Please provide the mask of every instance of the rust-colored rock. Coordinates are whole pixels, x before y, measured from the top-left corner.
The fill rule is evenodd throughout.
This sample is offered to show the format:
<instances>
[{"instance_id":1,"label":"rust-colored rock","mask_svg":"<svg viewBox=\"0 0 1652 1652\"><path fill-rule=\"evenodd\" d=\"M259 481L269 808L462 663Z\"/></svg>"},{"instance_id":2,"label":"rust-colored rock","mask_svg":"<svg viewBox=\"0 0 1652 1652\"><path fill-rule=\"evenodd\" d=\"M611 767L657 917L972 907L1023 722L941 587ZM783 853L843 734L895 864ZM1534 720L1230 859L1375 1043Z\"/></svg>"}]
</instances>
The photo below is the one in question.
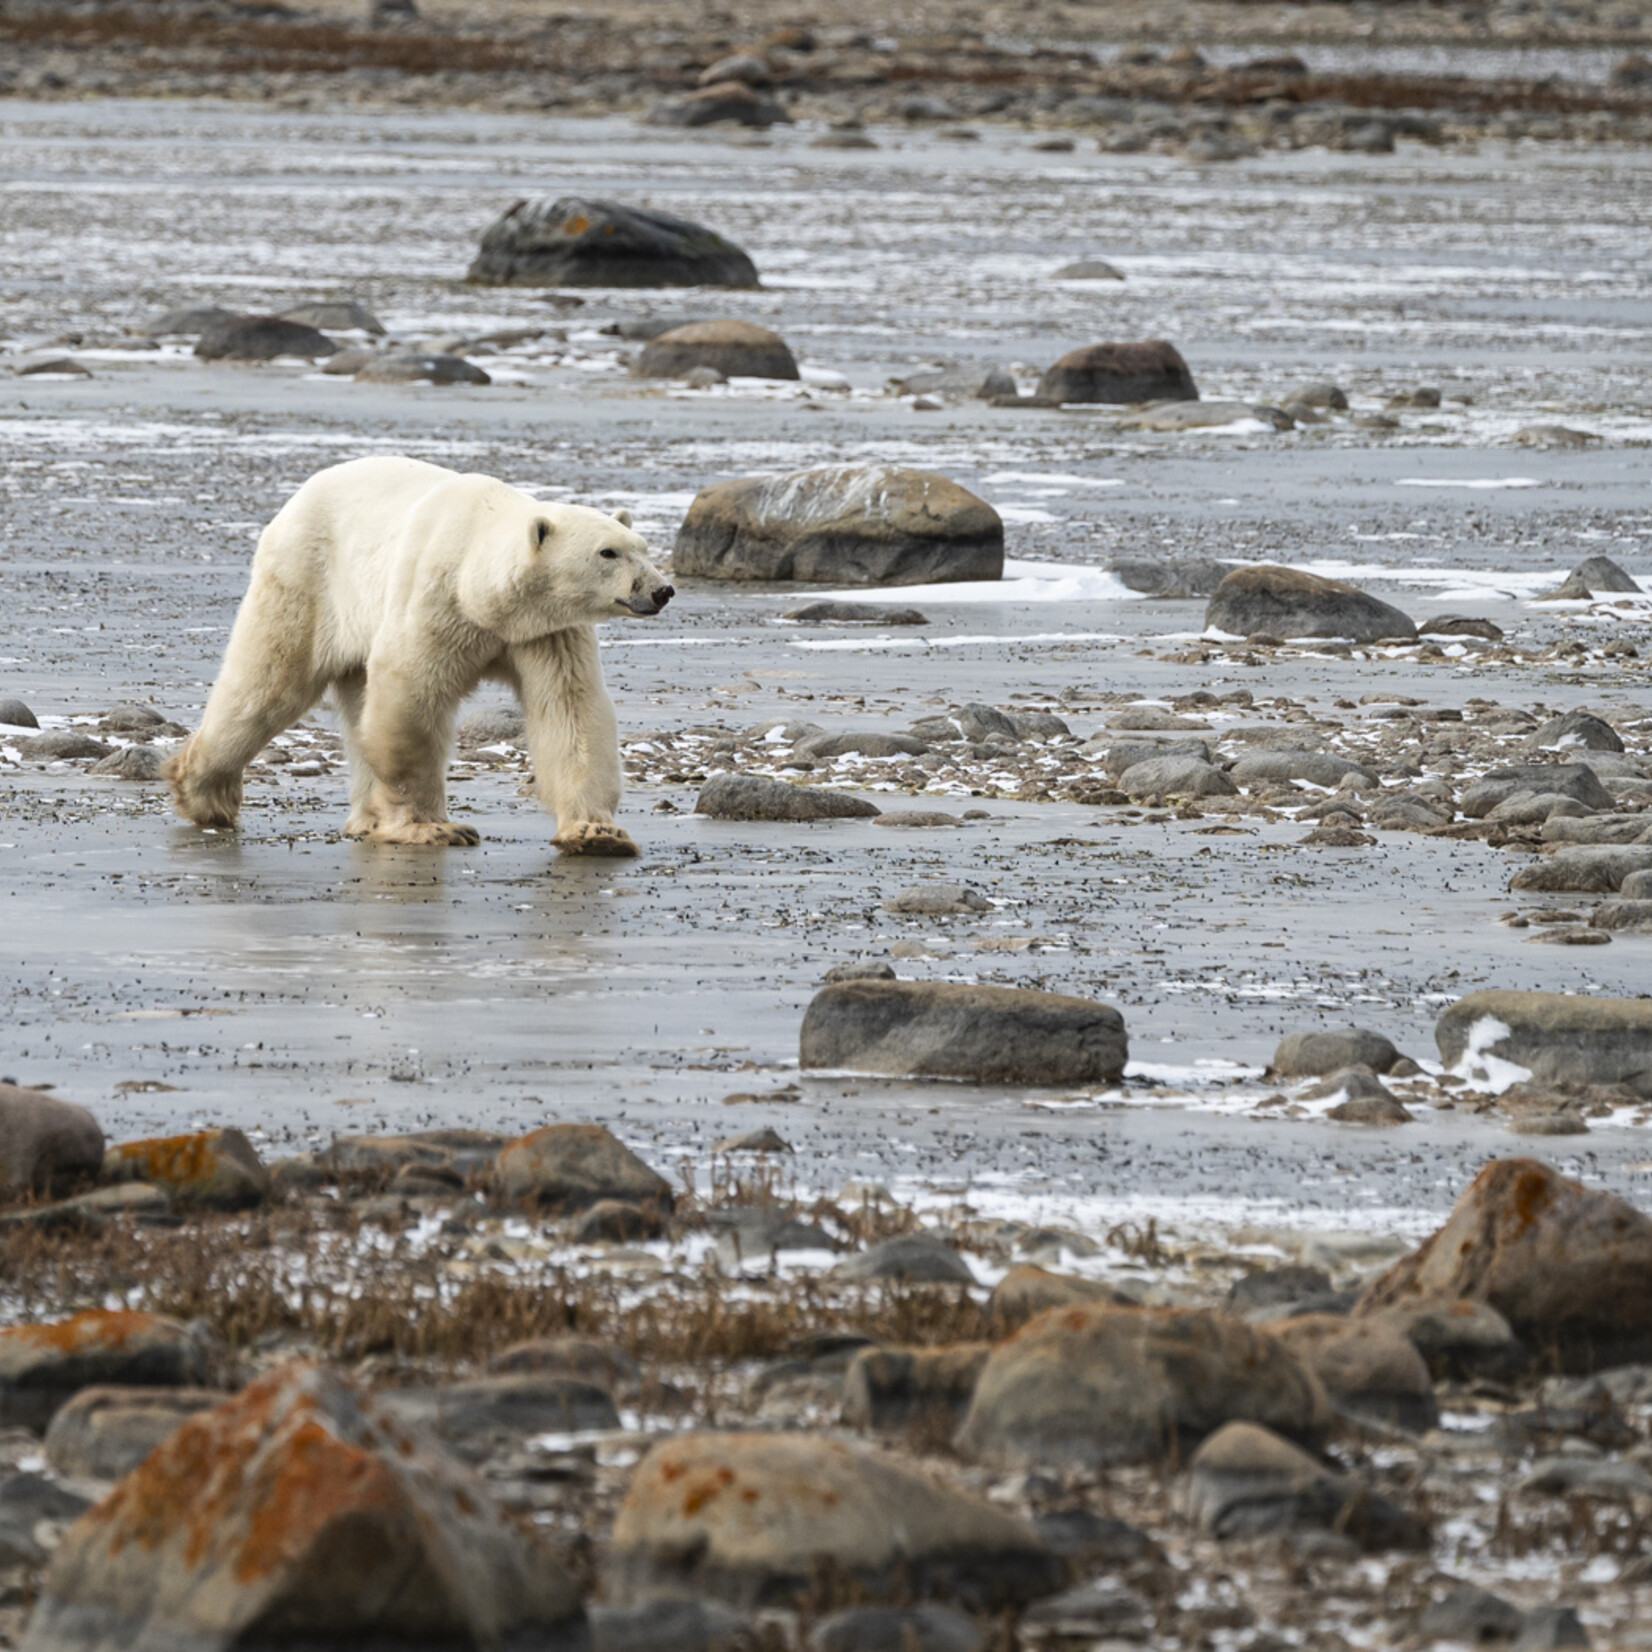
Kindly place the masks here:
<instances>
[{"instance_id":1,"label":"rust-colored rock","mask_svg":"<svg viewBox=\"0 0 1652 1652\"><path fill-rule=\"evenodd\" d=\"M622 1601L654 1595L713 1595L743 1607L790 1604L810 1591L823 1558L866 1595L957 1596L965 1605L991 1607L1019 1604L1061 1586L1065 1569L1030 1526L982 1501L884 1455L854 1449L838 1440L794 1434L702 1433L657 1445L638 1466L614 1526L608 1560L609 1596Z\"/></svg>"},{"instance_id":2,"label":"rust-colored rock","mask_svg":"<svg viewBox=\"0 0 1652 1652\"><path fill-rule=\"evenodd\" d=\"M189 1420L69 1530L53 1557L26 1644L33 1652L176 1648L194 1652L266 1646L530 1645L545 1652L581 1652L589 1644L578 1588L529 1530L497 1507L481 1479L383 1419L336 1376L311 1365L283 1366L214 1410Z\"/></svg>"},{"instance_id":3,"label":"rust-colored rock","mask_svg":"<svg viewBox=\"0 0 1652 1652\"><path fill-rule=\"evenodd\" d=\"M1616 1195L1588 1188L1534 1159L1509 1159L1489 1162L1457 1201L1445 1225L1414 1252L1396 1262L1366 1288L1354 1313L1368 1316L1393 1307L1462 1298L1490 1303L1538 1361L1571 1371L1652 1358L1652 1219Z\"/></svg>"},{"instance_id":4,"label":"rust-colored rock","mask_svg":"<svg viewBox=\"0 0 1652 1652\"><path fill-rule=\"evenodd\" d=\"M495 1159L494 1178L496 1191L507 1200L550 1213L581 1211L607 1198L670 1210L674 1202L670 1184L603 1127L592 1124L555 1124L535 1130L507 1145Z\"/></svg>"},{"instance_id":5,"label":"rust-colored rock","mask_svg":"<svg viewBox=\"0 0 1652 1652\"><path fill-rule=\"evenodd\" d=\"M221 1210L246 1209L261 1203L269 1193L269 1173L248 1138L238 1129L229 1128L115 1144L106 1150L101 1177L106 1184L140 1182L163 1189L179 1205Z\"/></svg>"},{"instance_id":6,"label":"rust-colored rock","mask_svg":"<svg viewBox=\"0 0 1652 1652\"><path fill-rule=\"evenodd\" d=\"M1078 1306L1045 1312L994 1350L981 1374L957 1445L967 1456L1007 1466L1093 1467L1179 1455L1227 1421L1253 1421L1297 1440L1317 1440L1330 1420L1329 1403L1317 1378L1276 1339L1230 1314L1198 1309Z\"/></svg>"},{"instance_id":7,"label":"rust-colored rock","mask_svg":"<svg viewBox=\"0 0 1652 1652\"><path fill-rule=\"evenodd\" d=\"M217 1359L214 1344L179 1321L156 1314L119 1310L90 1310L50 1324L12 1326L0 1331L0 1421L42 1430L59 1407L84 1388L105 1384L170 1387L212 1384Z\"/></svg>"}]
</instances>

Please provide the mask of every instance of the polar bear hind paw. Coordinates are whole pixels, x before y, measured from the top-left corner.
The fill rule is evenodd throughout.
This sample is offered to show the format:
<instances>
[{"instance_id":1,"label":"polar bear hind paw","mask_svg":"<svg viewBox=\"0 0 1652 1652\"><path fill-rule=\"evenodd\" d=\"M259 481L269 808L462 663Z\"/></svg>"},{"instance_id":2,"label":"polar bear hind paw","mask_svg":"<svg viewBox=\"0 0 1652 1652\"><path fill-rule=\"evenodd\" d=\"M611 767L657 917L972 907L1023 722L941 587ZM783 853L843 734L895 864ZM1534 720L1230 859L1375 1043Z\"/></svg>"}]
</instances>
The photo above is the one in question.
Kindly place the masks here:
<instances>
[{"instance_id":1,"label":"polar bear hind paw","mask_svg":"<svg viewBox=\"0 0 1652 1652\"><path fill-rule=\"evenodd\" d=\"M610 823L583 822L559 832L553 841L555 847L566 854L616 858L636 857L639 852L638 846L624 830Z\"/></svg>"},{"instance_id":2,"label":"polar bear hind paw","mask_svg":"<svg viewBox=\"0 0 1652 1652\"><path fill-rule=\"evenodd\" d=\"M481 842L480 833L474 828L449 821L435 821L377 825L360 835L370 841L390 844L424 846L475 847Z\"/></svg>"}]
</instances>

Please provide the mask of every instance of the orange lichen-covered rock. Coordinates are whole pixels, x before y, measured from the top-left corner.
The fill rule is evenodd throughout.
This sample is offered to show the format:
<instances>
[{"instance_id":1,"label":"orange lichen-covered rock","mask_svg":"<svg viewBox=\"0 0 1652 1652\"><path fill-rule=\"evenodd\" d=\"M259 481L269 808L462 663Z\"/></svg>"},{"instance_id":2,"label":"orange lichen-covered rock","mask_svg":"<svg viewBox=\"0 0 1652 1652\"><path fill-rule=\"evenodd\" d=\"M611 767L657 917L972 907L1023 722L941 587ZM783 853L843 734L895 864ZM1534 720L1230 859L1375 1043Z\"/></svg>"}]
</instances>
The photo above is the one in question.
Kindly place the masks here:
<instances>
[{"instance_id":1,"label":"orange lichen-covered rock","mask_svg":"<svg viewBox=\"0 0 1652 1652\"><path fill-rule=\"evenodd\" d=\"M956 1596L971 1606L1018 1604L1061 1587L1066 1569L1026 1523L911 1467L835 1440L794 1434L701 1433L654 1447L637 1468L616 1521L607 1558L610 1597L621 1601L669 1594L715 1595L742 1606L784 1605L807 1593L823 1556L869 1596L899 1591Z\"/></svg>"},{"instance_id":2,"label":"orange lichen-covered rock","mask_svg":"<svg viewBox=\"0 0 1652 1652\"><path fill-rule=\"evenodd\" d=\"M1296 1440L1312 1441L1324 1432L1330 1418L1329 1402L1317 1377L1279 1341L1233 1315L1209 1310L1077 1305L1046 1311L994 1349L980 1376L957 1445L968 1456L1009 1466L1092 1467L1176 1455L1228 1421L1254 1421Z\"/></svg>"},{"instance_id":3,"label":"orange lichen-covered rock","mask_svg":"<svg viewBox=\"0 0 1652 1652\"><path fill-rule=\"evenodd\" d=\"M104 1183L141 1182L164 1189L178 1205L224 1210L244 1209L261 1203L269 1191L269 1173L248 1138L238 1129L229 1128L115 1144L105 1152L102 1174Z\"/></svg>"},{"instance_id":4,"label":"orange lichen-covered rock","mask_svg":"<svg viewBox=\"0 0 1652 1652\"><path fill-rule=\"evenodd\" d=\"M92 1309L55 1323L15 1326L0 1330L0 1421L43 1430L55 1411L83 1388L103 1384L167 1387L212 1384L218 1354L210 1338L171 1318L146 1312Z\"/></svg>"},{"instance_id":5,"label":"orange lichen-covered rock","mask_svg":"<svg viewBox=\"0 0 1652 1652\"><path fill-rule=\"evenodd\" d=\"M1421 1303L1466 1299L1490 1304L1538 1359L1573 1370L1652 1357L1652 1219L1617 1195L1583 1186L1533 1158L1488 1162L1458 1200L1444 1226L1412 1253L1396 1262L1367 1287L1354 1311L1362 1316Z\"/></svg>"},{"instance_id":6,"label":"orange lichen-covered rock","mask_svg":"<svg viewBox=\"0 0 1652 1652\"><path fill-rule=\"evenodd\" d=\"M91 1652L91 1648L185 1648L192 1652L277 1645L530 1645L545 1652L583 1652L589 1639L578 1588L529 1530L495 1505L483 1483L460 1465L406 1435L356 1396L340 1378L317 1367L293 1363L270 1374L214 1410L188 1420L67 1532L53 1558L25 1644L35 1652Z\"/></svg>"},{"instance_id":7,"label":"orange lichen-covered rock","mask_svg":"<svg viewBox=\"0 0 1652 1652\"><path fill-rule=\"evenodd\" d=\"M542 1127L508 1144L496 1157L494 1171L495 1190L508 1200L552 1213L580 1211L603 1199L620 1199L670 1210L674 1201L670 1184L601 1125L566 1123Z\"/></svg>"}]
</instances>

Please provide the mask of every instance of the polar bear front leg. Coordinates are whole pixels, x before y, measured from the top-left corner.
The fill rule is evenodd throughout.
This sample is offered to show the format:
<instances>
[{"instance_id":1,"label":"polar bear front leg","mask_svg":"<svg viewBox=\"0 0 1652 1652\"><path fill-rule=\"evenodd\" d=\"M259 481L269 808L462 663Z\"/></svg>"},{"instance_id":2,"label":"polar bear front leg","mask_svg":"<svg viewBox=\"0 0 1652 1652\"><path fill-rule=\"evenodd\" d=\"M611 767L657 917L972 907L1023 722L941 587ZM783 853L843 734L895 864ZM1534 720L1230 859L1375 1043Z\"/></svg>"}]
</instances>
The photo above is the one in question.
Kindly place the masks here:
<instances>
[{"instance_id":1,"label":"polar bear front leg","mask_svg":"<svg viewBox=\"0 0 1652 1652\"><path fill-rule=\"evenodd\" d=\"M424 679L404 668L370 660L364 689L341 683L338 696L346 724L347 744L352 765L351 808L345 834L383 843L471 847L481 842L477 830L446 818L445 773L456 707L437 680Z\"/></svg>"},{"instance_id":2,"label":"polar bear front leg","mask_svg":"<svg viewBox=\"0 0 1652 1652\"><path fill-rule=\"evenodd\" d=\"M594 627L582 624L512 648L509 661L522 705L539 798L558 823L553 843L564 853L626 858L638 854L637 844L612 820L621 792L621 768L614 708L602 681Z\"/></svg>"}]
</instances>

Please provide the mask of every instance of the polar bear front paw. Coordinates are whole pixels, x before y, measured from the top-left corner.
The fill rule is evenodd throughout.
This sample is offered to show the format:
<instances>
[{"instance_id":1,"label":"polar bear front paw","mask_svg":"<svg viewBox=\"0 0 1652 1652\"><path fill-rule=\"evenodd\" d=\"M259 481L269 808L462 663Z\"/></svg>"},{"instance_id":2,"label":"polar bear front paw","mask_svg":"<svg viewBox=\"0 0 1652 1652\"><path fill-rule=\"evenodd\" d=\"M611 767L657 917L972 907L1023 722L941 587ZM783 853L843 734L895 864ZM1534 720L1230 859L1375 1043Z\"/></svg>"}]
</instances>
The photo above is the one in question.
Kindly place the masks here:
<instances>
[{"instance_id":1,"label":"polar bear front paw","mask_svg":"<svg viewBox=\"0 0 1652 1652\"><path fill-rule=\"evenodd\" d=\"M473 847L480 843L480 834L476 829L450 821L434 822L412 822L394 825L387 824L375 826L364 834L370 841L392 844Z\"/></svg>"},{"instance_id":2,"label":"polar bear front paw","mask_svg":"<svg viewBox=\"0 0 1652 1652\"><path fill-rule=\"evenodd\" d=\"M610 823L583 822L559 832L553 840L554 846L566 854L619 858L636 857L639 852L637 845L624 830Z\"/></svg>"}]
</instances>

